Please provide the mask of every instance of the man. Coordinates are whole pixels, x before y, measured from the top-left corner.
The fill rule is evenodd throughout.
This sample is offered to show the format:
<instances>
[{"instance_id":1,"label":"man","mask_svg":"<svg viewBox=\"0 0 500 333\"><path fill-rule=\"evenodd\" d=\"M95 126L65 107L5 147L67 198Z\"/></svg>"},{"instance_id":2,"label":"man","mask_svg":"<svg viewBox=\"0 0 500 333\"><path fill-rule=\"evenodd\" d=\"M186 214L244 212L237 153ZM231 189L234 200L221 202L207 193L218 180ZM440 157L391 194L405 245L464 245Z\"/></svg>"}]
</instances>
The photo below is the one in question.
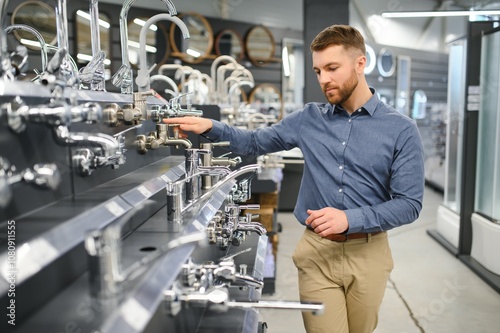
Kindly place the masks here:
<instances>
[{"instance_id":1,"label":"man","mask_svg":"<svg viewBox=\"0 0 500 333\"><path fill-rule=\"evenodd\" d=\"M423 149L416 123L379 100L374 90L369 87L364 76L366 61L364 40L359 31L349 26L333 25L320 32L311 44L313 67L328 103L309 103L304 108L289 115L275 125L253 131L237 129L209 119L195 118L165 119L165 123L180 123L182 130L192 131L217 141L231 141L231 151L241 154L257 155L299 147L304 155L304 173L294 213L299 222L305 225L305 231L292 257L299 273L299 288L301 300L325 303L325 314L316 317L304 312L303 317L307 332L342 333L358 333L373 332L377 324L378 313L393 264L391 253L385 231L417 220L421 209L424 188Z\"/></svg>"}]
</instances>

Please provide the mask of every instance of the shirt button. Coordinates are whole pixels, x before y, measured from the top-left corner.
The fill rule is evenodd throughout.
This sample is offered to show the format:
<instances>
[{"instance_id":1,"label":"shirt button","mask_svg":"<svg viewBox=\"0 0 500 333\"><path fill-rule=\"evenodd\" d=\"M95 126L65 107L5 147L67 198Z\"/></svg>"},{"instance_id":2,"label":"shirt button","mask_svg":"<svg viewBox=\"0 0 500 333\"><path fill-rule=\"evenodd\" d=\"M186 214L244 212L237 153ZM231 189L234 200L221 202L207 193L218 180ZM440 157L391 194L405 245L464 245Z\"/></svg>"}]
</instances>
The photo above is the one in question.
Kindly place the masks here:
<instances>
[{"instance_id":1,"label":"shirt button","mask_svg":"<svg viewBox=\"0 0 500 333\"><path fill-rule=\"evenodd\" d=\"M348 122L351 123L352 121L352 119L349 119Z\"/></svg>"},{"instance_id":2,"label":"shirt button","mask_svg":"<svg viewBox=\"0 0 500 333\"><path fill-rule=\"evenodd\" d=\"M341 188L338 190L341 194L343 191L343 189Z\"/></svg>"},{"instance_id":3,"label":"shirt button","mask_svg":"<svg viewBox=\"0 0 500 333\"><path fill-rule=\"evenodd\" d=\"M342 170L343 170L343 166L339 166L339 169Z\"/></svg>"},{"instance_id":4,"label":"shirt button","mask_svg":"<svg viewBox=\"0 0 500 333\"><path fill-rule=\"evenodd\" d=\"M344 141L343 140L342 145L346 145L346 142Z\"/></svg>"},{"instance_id":5,"label":"shirt button","mask_svg":"<svg viewBox=\"0 0 500 333\"><path fill-rule=\"evenodd\" d=\"M357 112L361 112L362 109L358 109Z\"/></svg>"}]
</instances>

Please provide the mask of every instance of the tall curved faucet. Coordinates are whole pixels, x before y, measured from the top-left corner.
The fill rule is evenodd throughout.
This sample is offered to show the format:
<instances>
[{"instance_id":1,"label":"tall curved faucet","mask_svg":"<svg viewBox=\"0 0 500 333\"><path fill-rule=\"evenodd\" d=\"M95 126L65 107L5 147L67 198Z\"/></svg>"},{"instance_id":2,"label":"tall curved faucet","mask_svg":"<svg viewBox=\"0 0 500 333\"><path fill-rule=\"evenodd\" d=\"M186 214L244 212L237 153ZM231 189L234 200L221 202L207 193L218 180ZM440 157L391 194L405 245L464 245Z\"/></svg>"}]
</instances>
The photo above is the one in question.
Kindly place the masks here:
<instances>
[{"instance_id":1,"label":"tall curved faucet","mask_svg":"<svg viewBox=\"0 0 500 333\"><path fill-rule=\"evenodd\" d=\"M161 75L157 74L150 77L150 82L157 81L162 81L170 85L172 89L171 91L176 94L172 97L175 97L179 95L179 91L177 85L174 80L173 80L169 77L165 75Z\"/></svg>"},{"instance_id":2,"label":"tall curved faucet","mask_svg":"<svg viewBox=\"0 0 500 333\"><path fill-rule=\"evenodd\" d=\"M126 0L123 5L120 14L119 23L120 21L120 34L121 46L122 64L118 71L113 75L112 82L117 87L121 87L121 93L126 94L133 94L133 74L128 55L128 13L131 7L135 2L137 0ZM165 3L170 16L177 16L177 11L172 1L168 0L160 0Z\"/></svg>"},{"instance_id":3,"label":"tall curved faucet","mask_svg":"<svg viewBox=\"0 0 500 333\"><path fill-rule=\"evenodd\" d=\"M239 64L238 63L235 58L232 57L228 55L222 55L218 57L212 62L211 69L211 77L213 84L213 103L218 103L219 96L218 95L218 80L216 72L217 66L223 61L225 61L234 64L235 68L237 68Z\"/></svg>"},{"instance_id":4,"label":"tall curved faucet","mask_svg":"<svg viewBox=\"0 0 500 333\"><path fill-rule=\"evenodd\" d=\"M190 38L190 36L188 28L182 20L177 17L173 16L169 14L164 13L162 14L158 14L148 19L144 25L141 29L140 34L140 62L139 67L138 74L136 78L136 83L138 86L140 92L144 92L150 90L150 80L149 76L151 72L156 66L155 63L149 70L147 64L146 49L146 39L148 30L151 25L161 20L167 20L172 22L178 26L181 29L184 39Z\"/></svg>"},{"instance_id":5,"label":"tall curved faucet","mask_svg":"<svg viewBox=\"0 0 500 333\"><path fill-rule=\"evenodd\" d=\"M40 45L41 53L41 60L42 72L45 72L47 68L48 57L47 53L48 55L47 45L42 35L37 30L30 26L22 24L14 24L16 25L11 25L6 28L5 29L5 33L7 34L15 30L21 30L29 32L34 35L37 39Z\"/></svg>"},{"instance_id":6,"label":"tall curved faucet","mask_svg":"<svg viewBox=\"0 0 500 333\"><path fill-rule=\"evenodd\" d=\"M9 1L7 0L0 0L0 59L0 77L4 77L9 76L12 78L9 74L11 69L10 60L8 56L7 45L7 38L6 33L3 29L5 25L4 25L6 18L7 13L7 9Z\"/></svg>"}]
</instances>

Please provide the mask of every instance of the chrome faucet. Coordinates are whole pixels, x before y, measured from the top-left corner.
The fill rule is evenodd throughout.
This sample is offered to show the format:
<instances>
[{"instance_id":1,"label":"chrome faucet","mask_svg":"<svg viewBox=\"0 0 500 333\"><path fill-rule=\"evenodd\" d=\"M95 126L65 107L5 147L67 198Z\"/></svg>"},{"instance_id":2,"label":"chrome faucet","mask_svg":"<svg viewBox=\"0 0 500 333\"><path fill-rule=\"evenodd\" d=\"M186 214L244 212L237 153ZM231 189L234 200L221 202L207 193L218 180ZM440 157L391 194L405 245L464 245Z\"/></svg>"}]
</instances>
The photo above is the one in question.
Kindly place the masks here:
<instances>
[{"instance_id":1,"label":"chrome faucet","mask_svg":"<svg viewBox=\"0 0 500 333\"><path fill-rule=\"evenodd\" d=\"M116 73L112 76L112 82L116 87L120 87L122 94L133 94L133 74L129 59L128 50L128 12L136 0L126 0L123 5L120 14L119 22L120 24L120 34L121 48L122 64ZM172 1L168 0L162 0L165 4L170 15L175 16L177 15L177 11Z\"/></svg>"},{"instance_id":2,"label":"chrome faucet","mask_svg":"<svg viewBox=\"0 0 500 333\"><path fill-rule=\"evenodd\" d=\"M50 126L66 126L74 122L83 122L94 123L102 118L102 113L101 108L98 104L92 103L88 103L78 106L71 106L67 103L55 102L48 105L28 106L24 102L18 95L11 102L2 104L0 111L7 116L9 126L14 132L19 133L25 130L27 122L38 123L44 123Z\"/></svg>"},{"instance_id":3,"label":"chrome faucet","mask_svg":"<svg viewBox=\"0 0 500 333\"><path fill-rule=\"evenodd\" d=\"M22 171L18 172L15 166L11 165L5 158L0 157L0 207L6 207L10 201L12 196L12 192L10 187L14 184L22 181L44 189L56 190L61 182L61 176L57 167L55 164L42 164L44 163L35 164L32 169L28 168Z\"/></svg>"},{"instance_id":4,"label":"chrome faucet","mask_svg":"<svg viewBox=\"0 0 500 333\"><path fill-rule=\"evenodd\" d=\"M106 55L101 49L100 40L99 17L98 0L89 0L89 9L91 32L92 58L90 62L86 66L81 68L79 72L80 76L80 80L84 83L90 84L90 89L94 91L105 91L105 67L104 63Z\"/></svg>"},{"instance_id":5,"label":"chrome faucet","mask_svg":"<svg viewBox=\"0 0 500 333\"><path fill-rule=\"evenodd\" d=\"M42 35L37 30L30 26L22 24L18 24L14 25L11 25L6 28L5 31L6 34L16 30L21 30L32 33L37 39L40 45L41 55L41 69L42 73L47 70L48 54L47 45ZM37 73L37 75L32 81L38 80L40 76L40 73Z\"/></svg>"},{"instance_id":6,"label":"chrome faucet","mask_svg":"<svg viewBox=\"0 0 500 333\"><path fill-rule=\"evenodd\" d=\"M237 61L232 57L228 55L221 55L214 60L211 65L211 74L210 74L212 81L211 80L212 84L211 90L212 94L212 103L214 104L218 104L220 99L218 87L219 82L218 81L218 77L216 74L217 67L222 61L232 63L235 67L235 68L239 65Z\"/></svg>"},{"instance_id":7,"label":"chrome faucet","mask_svg":"<svg viewBox=\"0 0 500 333\"><path fill-rule=\"evenodd\" d=\"M135 144L136 144L137 151L141 154L147 153L148 149L157 149L161 147L172 146L178 147L182 146L189 150L193 145L190 140L184 138L180 138L179 129L179 125L156 124L156 131L151 132L147 135L141 135L137 136ZM168 128L173 128L174 136L170 136L168 132Z\"/></svg>"},{"instance_id":8,"label":"chrome faucet","mask_svg":"<svg viewBox=\"0 0 500 333\"><path fill-rule=\"evenodd\" d=\"M205 233L195 233L184 235L161 245L158 249L126 268L122 264L121 242L123 226L128 222L131 213L128 213L112 225L100 230L93 230L88 233L85 239L85 247L87 252L89 267L90 290L91 296L98 298L109 298L114 296L122 290L125 282L130 281L136 278L145 271L150 264L171 250L183 245L193 243L202 243L206 242L206 237Z\"/></svg>"},{"instance_id":9,"label":"chrome faucet","mask_svg":"<svg viewBox=\"0 0 500 333\"><path fill-rule=\"evenodd\" d=\"M190 37L189 31L187 27L182 20L177 17L173 16L163 13L165 14L158 14L148 19L144 25L141 29L140 34L140 44L139 67L138 74L136 78L136 83L139 89L139 92L142 92L150 90L150 74L156 66L156 63L150 68L148 69L146 53L146 38L149 27L153 24L161 20L167 20L172 22L178 26L181 30L183 34L184 40Z\"/></svg>"},{"instance_id":10,"label":"chrome faucet","mask_svg":"<svg viewBox=\"0 0 500 333\"><path fill-rule=\"evenodd\" d=\"M231 301L229 295L229 289L227 285L213 286L205 292L201 292L192 288L185 288L174 286L174 288L164 291L164 307L166 315L173 316L177 315L183 306L199 306L206 307L210 310L218 312L227 312L229 308L260 309L279 309L303 311L312 312L313 315L321 315L324 311L324 304L315 302L273 301L242 302L238 301Z\"/></svg>"},{"instance_id":11,"label":"chrome faucet","mask_svg":"<svg viewBox=\"0 0 500 333\"><path fill-rule=\"evenodd\" d=\"M98 104L89 102L82 105L74 106L60 102L31 107L25 104L21 98L17 95L12 102L2 104L0 108L0 112L7 115L8 123L10 127L14 132L19 133L25 130L27 122L36 123L43 123L53 127L53 132L57 143L66 146L74 146L82 144L88 144L96 148L83 148L76 151L72 158L73 164L82 176L90 175L95 168L110 165L113 169L125 163L125 148L123 133L131 128L112 136L102 133L96 133L70 132L68 126L74 122L81 122L94 123L102 119L102 107Z\"/></svg>"},{"instance_id":12,"label":"chrome faucet","mask_svg":"<svg viewBox=\"0 0 500 333\"><path fill-rule=\"evenodd\" d=\"M58 64L58 68L53 68L53 71L61 85L75 87L79 84L78 72L75 71L69 59L69 50L68 25L67 4L66 0L58 0L56 8L57 43L59 48L54 57L61 57L61 59L50 63Z\"/></svg>"},{"instance_id":13,"label":"chrome faucet","mask_svg":"<svg viewBox=\"0 0 500 333\"><path fill-rule=\"evenodd\" d=\"M11 80L13 79L11 69L11 65L10 60L8 56L7 37L6 33L4 29L6 21L7 13L8 13L7 9L9 2L8 0L0 0L0 30L1 28L0 35L0 75L3 79L7 79Z\"/></svg>"},{"instance_id":14,"label":"chrome faucet","mask_svg":"<svg viewBox=\"0 0 500 333\"><path fill-rule=\"evenodd\" d=\"M175 232L179 231L182 221L182 214L196 206L196 202L203 202L217 191L220 187L224 185L229 181L233 180L244 174L249 173L260 172L261 166L252 164L233 171L225 167L217 167L198 170L198 172L187 177L187 172L185 178L175 182L169 182L166 187L167 203L167 227L169 231ZM225 175L225 176L201 196L194 198L197 200L188 200L188 191L192 190L191 196L193 195L193 191L196 192L197 188L193 188L193 184L191 182L191 189L188 187L185 191L186 198L182 198L183 188L192 179L198 178L203 175L214 175L219 174Z\"/></svg>"},{"instance_id":15,"label":"chrome faucet","mask_svg":"<svg viewBox=\"0 0 500 333\"><path fill-rule=\"evenodd\" d=\"M213 147L218 146L222 147L231 145L229 141L223 141L215 143L202 143L200 147L204 150L212 152L208 154L204 154L201 158L201 165L204 167L223 166L234 167L242 161L241 157L229 158L224 155L217 157L213 157ZM211 176L203 176L202 181L202 188L205 190L211 188L213 182Z\"/></svg>"}]
</instances>

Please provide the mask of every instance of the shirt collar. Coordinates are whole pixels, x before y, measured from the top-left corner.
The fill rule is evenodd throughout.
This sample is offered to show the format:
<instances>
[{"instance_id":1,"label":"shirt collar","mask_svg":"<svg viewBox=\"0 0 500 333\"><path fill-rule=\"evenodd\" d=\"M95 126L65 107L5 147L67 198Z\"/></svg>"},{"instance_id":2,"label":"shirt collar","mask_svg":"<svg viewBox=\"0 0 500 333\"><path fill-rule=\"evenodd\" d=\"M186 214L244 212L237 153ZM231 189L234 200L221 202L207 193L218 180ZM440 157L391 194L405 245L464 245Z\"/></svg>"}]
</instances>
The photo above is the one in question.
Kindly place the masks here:
<instances>
[{"instance_id":1,"label":"shirt collar","mask_svg":"<svg viewBox=\"0 0 500 333\"><path fill-rule=\"evenodd\" d=\"M379 102L378 94L376 92L374 88L371 87L369 88L372 94L372 97L360 108L363 109L367 112L368 112L372 117L374 113ZM331 111L330 110L334 113L339 112L344 110L341 106L335 105L328 103L326 109L327 111Z\"/></svg>"}]
</instances>

